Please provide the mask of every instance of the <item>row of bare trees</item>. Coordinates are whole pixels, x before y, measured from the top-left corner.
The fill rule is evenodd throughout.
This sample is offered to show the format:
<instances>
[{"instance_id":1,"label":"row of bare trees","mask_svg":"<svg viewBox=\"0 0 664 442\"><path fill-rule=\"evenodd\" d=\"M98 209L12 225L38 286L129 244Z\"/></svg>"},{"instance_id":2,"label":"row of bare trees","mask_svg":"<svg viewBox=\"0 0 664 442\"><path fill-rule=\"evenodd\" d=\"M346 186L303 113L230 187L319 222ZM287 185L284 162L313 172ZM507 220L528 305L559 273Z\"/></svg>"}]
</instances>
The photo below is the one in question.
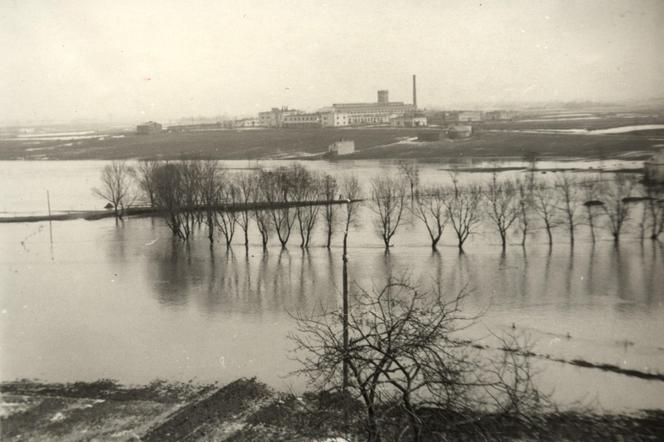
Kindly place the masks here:
<instances>
[{"instance_id":1,"label":"row of bare trees","mask_svg":"<svg viewBox=\"0 0 664 442\"><path fill-rule=\"evenodd\" d=\"M502 248L506 248L510 233L517 233L523 247L529 235L539 230L545 232L549 245L553 245L555 229L565 228L573 246L579 226L587 226L592 242L596 240L598 229L606 229L617 243L629 221L636 221L642 238L658 239L664 231L664 188L660 185L641 185L632 177L625 174L580 179L573 174L563 173L551 180L540 180L532 172L514 180L500 180L496 172L486 185L462 183L457 174L452 174L452 184L443 186L420 187L418 168L407 162L397 175L381 175L371 180L369 209L374 213L374 227L387 250L409 214L424 224L433 248L437 247L446 228L450 228L461 251L471 235L477 233L482 225L491 225L499 236ZM122 162L113 162L102 170L102 187L93 191L112 205L118 218L122 218L123 210L138 197L143 203L159 210L174 235L186 241L199 226L204 226L211 243L219 233L229 245L239 230L244 237L244 244L248 246L250 225L253 219L265 248L272 234L284 248L293 234L299 235L301 248L309 247L317 224L322 220L328 249L342 219L338 215L340 200L357 200L362 197L358 181L345 178L341 181L329 174L313 172L298 164L268 170L232 171L221 168L218 162L211 160L182 160L178 161L141 161L133 168ZM130 191L134 182L140 192Z\"/></svg>"},{"instance_id":2,"label":"row of bare trees","mask_svg":"<svg viewBox=\"0 0 664 442\"><path fill-rule=\"evenodd\" d=\"M532 174L513 180L499 180L495 171L487 185L465 184L460 182L457 174L452 174L452 185L417 188L416 173L402 168L401 176L380 176L371 182L371 209L375 214L375 229L388 249L407 211L422 222L430 238L432 248L436 248L447 225L452 229L458 246L461 251L466 241L483 223L493 226L505 251L510 231L520 234L521 245L525 246L528 235L538 230L545 231L549 246L553 244L555 228L565 227L573 247L578 226L589 226L591 240L596 242L596 228L603 228L609 231L615 241L619 241L627 223L632 220L637 220L642 240L647 236L656 241L664 231L664 186L649 184L641 186L633 177L619 173L607 178L594 177L582 179L564 172L551 181L539 180Z\"/></svg>"},{"instance_id":3,"label":"row of bare trees","mask_svg":"<svg viewBox=\"0 0 664 442\"><path fill-rule=\"evenodd\" d=\"M117 218L122 219L124 209L136 201L158 210L174 236L186 240L200 227L205 229L211 243L219 233L229 246L237 232L242 231L245 247L249 245L249 228L253 220L260 234L262 245L266 247L271 235L275 235L282 246L286 247L293 233L299 235L301 248L309 247L317 222L322 218L329 248L338 225L345 220L339 214L341 200L347 207L361 196L357 178L348 176L339 181L332 175L313 172L297 163L269 170L233 171L222 168L216 160L152 161L140 161L134 168L123 161L113 162L102 170L102 187L92 191L113 206ZM348 215L350 208L346 207L346 225L350 222Z\"/></svg>"}]
</instances>

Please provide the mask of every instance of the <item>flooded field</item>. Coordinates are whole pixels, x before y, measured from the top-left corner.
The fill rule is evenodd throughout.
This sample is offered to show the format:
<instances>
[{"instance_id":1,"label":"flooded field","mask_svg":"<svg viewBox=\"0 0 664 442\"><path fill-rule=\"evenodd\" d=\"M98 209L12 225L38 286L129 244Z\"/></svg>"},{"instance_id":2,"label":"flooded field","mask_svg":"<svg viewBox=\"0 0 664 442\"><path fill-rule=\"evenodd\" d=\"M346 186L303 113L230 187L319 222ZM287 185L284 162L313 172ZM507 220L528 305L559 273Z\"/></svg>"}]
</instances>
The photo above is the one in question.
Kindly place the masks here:
<instances>
[{"instance_id":1,"label":"flooded field","mask_svg":"<svg viewBox=\"0 0 664 442\"><path fill-rule=\"evenodd\" d=\"M37 378L49 381L73 381L112 378L125 383L144 383L156 378L229 382L242 376L256 376L274 387L303 389L303 380L286 376L298 366L290 359L288 333L293 331L292 313L339 306L341 281L341 237L335 236L331 251L323 248L324 234L318 231L308 252L300 249L296 240L284 251L274 239L265 254L253 225L248 252L240 242L228 249L218 242L212 250L203 231L187 244L174 240L162 220L145 218L116 223L112 220L0 225L0 376L2 380ZM664 373L664 248L661 243L639 242L634 228L630 228L616 249L606 231L593 247L581 225L575 247L571 249L562 227L554 232L555 244L550 251L542 230L535 233L523 250L516 235L511 239L505 255L501 254L499 237L485 225L460 255L448 230L437 253L432 251L421 222L409 219L397 233L391 253L386 255L373 228L371 211L362 206L360 222L350 233L350 277L354 285L369 288L382 283L387 276L407 274L425 286L439 281L451 295L467 285L472 290L466 305L469 312L487 311L470 334L491 341L491 334L515 330L530 336L535 352L569 360L578 359L651 373ZM0 215L46 212L46 190L50 190L52 210L88 210L104 206L89 190L96 185L103 162L0 163ZM664 383L553 362L537 362L539 385L564 404L579 400L598 409L664 408ZM337 174L356 173L366 186L372 175L396 173L395 165L368 161L349 163L309 162L307 166ZM636 168L636 162L590 162L538 163L543 170L560 167L596 171L599 167ZM426 165L421 172L422 184L450 182L449 164ZM459 172L464 181L487 182L492 163L460 163L474 172ZM501 163L501 176L520 176L526 163ZM226 162L232 168L270 167L274 162Z\"/></svg>"}]
</instances>

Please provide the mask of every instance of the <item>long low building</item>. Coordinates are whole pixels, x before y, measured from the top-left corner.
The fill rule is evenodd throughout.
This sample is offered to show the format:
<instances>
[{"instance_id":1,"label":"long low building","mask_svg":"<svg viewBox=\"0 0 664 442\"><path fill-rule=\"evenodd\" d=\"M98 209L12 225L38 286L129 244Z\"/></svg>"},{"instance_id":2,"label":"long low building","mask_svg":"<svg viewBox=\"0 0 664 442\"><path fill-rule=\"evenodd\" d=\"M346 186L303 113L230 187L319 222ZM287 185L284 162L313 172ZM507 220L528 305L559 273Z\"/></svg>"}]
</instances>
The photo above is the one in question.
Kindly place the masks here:
<instances>
[{"instance_id":1,"label":"long low building","mask_svg":"<svg viewBox=\"0 0 664 442\"><path fill-rule=\"evenodd\" d=\"M283 117L282 127L287 128L291 128L298 127L302 128L309 127L321 127L321 113L300 113L298 114L287 115Z\"/></svg>"}]
</instances>

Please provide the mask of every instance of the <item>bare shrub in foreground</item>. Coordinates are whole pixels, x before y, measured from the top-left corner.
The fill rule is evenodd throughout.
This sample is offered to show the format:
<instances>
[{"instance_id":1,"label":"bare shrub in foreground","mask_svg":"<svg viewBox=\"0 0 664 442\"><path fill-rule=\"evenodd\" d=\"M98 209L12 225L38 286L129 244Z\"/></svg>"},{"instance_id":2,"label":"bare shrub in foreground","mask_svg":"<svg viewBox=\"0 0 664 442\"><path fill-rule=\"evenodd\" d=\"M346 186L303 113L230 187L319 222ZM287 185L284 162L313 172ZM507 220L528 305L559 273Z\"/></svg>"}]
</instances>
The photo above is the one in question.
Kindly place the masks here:
<instances>
[{"instance_id":1,"label":"bare shrub in foreground","mask_svg":"<svg viewBox=\"0 0 664 442\"><path fill-rule=\"evenodd\" d=\"M404 280L390 280L381 288L370 292L360 289L353 298L348 317L348 341L344 342L341 331L342 319L340 312L324 312L315 316L296 316L298 331L290 336L296 347L297 357L303 367L295 373L305 375L317 391L343 392L350 397L345 402L358 401L362 404L362 415L356 417L368 441L379 441L389 433L402 440L405 436L414 441L424 440L431 414L439 413L470 414L479 411L495 410L513 415L531 412L538 404L541 395L533 388L529 364L523 362L524 353L520 347L511 347L506 355L496 358L481 353L471 341L458 339L458 333L473 324L475 318L464 314L460 309L466 291L446 299L439 286L428 292L423 291ZM349 367L349 382L344 391L342 383L344 364ZM399 429L404 419L407 424Z\"/></svg>"}]
</instances>

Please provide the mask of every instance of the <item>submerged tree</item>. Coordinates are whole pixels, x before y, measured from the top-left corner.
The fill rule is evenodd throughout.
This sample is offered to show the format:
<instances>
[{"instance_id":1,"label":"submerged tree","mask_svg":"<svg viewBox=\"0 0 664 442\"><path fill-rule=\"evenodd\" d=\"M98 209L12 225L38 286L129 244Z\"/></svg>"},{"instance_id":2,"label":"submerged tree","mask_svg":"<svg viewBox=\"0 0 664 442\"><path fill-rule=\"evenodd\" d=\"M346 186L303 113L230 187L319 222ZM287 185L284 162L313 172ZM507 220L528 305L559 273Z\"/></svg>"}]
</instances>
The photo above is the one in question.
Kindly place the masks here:
<instances>
[{"instance_id":1,"label":"submerged tree","mask_svg":"<svg viewBox=\"0 0 664 442\"><path fill-rule=\"evenodd\" d=\"M207 160L200 163L200 201L205 217L204 221L208 231L208 238L211 244L214 242L214 231L216 223L216 207L220 201L223 188L222 179L223 175L216 160Z\"/></svg>"},{"instance_id":2,"label":"submerged tree","mask_svg":"<svg viewBox=\"0 0 664 442\"><path fill-rule=\"evenodd\" d=\"M237 202L243 204L243 209L237 213L236 219L243 232L245 249L247 249L249 245L249 238L248 233L251 216L249 208L249 205L257 200L257 188L258 178L254 173L240 172L233 176L233 182L237 191Z\"/></svg>"},{"instance_id":3,"label":"submerged tree","mask_svg":"<svg viewBox=\"0 0 664 442\"><path fill-rule=\"evenodd\" d=\"M404 180L408 183L410 191L410 195L411 203L414 203L417 190L420 181L419 172L419 167L415 161L404 161L399 163L399 170Z\"/></svg>"},{"instance_id":4,"label":"submerged tree","mask_svg":"<svg viewBox=\"0 0 664 442\"><path fill-rule=\"evenodd\" d=\"M154 172L155 204L161 211L167 225L174 235L180 238L185 239L184 233L181 227L183 223L182 215L186 208L181 183L181 169L178 164L168 162L159 166Z\"/></svg>"},{"instance_id":5,"label":"submerged tree","mask_svg":"<svg viewBox=\"0 0 664 442\"><path fill-rule=\"evenodd\" d=\"M406 195L403 180L397 178L380 176L375 178L371 182L371 203L370 208L376 215L375 225L376 231L382 239L384 243L387 252L391 246L390 242L400 224L405 207L405 201Z\"/></svg>"},{"instance_id":6,"label":"submerged tree","mask_svg":"<svg viewBox=\"0 0 664 442\"><path fill-rule=\"evenodd\" d=\"M618 173L611 181L607 183L604 189L603 196L604 203L602 207L607 218L607 227L613 237L615 242L619 242L620 237L622 230L630 215L630 203L629 199L632 193L634 185L634 181L622 173Z\"/></svg>"},{"instance_id":7,"label":"submerged tree","mask_svg":"<svg viewBox=\"0 0 664 442\"><path fill-rule=\"evenodd\" d=\"M335 226L337 219L337 214L335 204L328 204L337 199L338 185L336 178L329 174L325 174L322 179L321 186L321 196L329 203L325 205L323 214L326 228L326 248L330 249Z\"/></svg>"},{"instance_id":8,"label":"submerged tree","mask_svg":"<svg viewBox=\"0 0 664 442\"><path fill-rule=\"evenodd\" d=\"M122 219L122 213L125 207L132 203L133 198L131 191L131 177L133 173L132 168L127 165L126 161L113 161L110 165L106 165L102 170L101 177L101 186L92 189L93 194L103 199L113 206L114 214L116 219Z\"/></svg>"},{"instance_id":9,"label":"submerged tree","mask_svg":"<svg viewBox=\"0 0 664 442\"><path fill-rule=\"evenodd\" d=\"M554 188L545 183L536 183L533 188L533 207L534 211L542 221L547 235L549 247L551 247L553 243L552 231L558 224L557 209L558 205L557 194Z\"/></svg>"},{"instance_id":10,"label":"submerged tree","mask_svg":"<svg viewBox=\"0 0 664 442\"><path fill-rule=\"evenodd\" d=\"M321 196L322 191L321 180L318 176L305 170L306 173L296 175L296 181L294 187L294 200L300 202L316 202ZM300 237L301 239L300 247L304 248L308 248L310 243L311 237L321 206L317 204L308 204L298 206L295 210L298 223Z\"/></svg>"},{"instance_id":11,"label":"submerged tree","mask_svg":"<svg viewBox=\"0 0 664 442\"><path fill-rule=\"evenodd\" d=\"M452 188L447 192L447 197L445 201L445 205L449 221L457 237L459 251L463 253L463 245L470 235L473 234L481 222L481 207L482 193L480 187L472 185L463 186L459 184L458 177L454 173Z\"/></svg>"},{"instance_id":12,"label":"submerged tree","mask_svg":"<svg viewBox=\"0 0 664 442\"><path fill-rule=\"evenodd\" d=\"M272 206L272 210L269 211L272 225L282 246L286 247L294 224L296 219L296 211L287 206L291 201L293 193L293 185L298 179L297 175L301 173L301 166L292 166L290 167L280 167L273 171L261 171L259 178L259 185L262 195L266 202Z\"/></svg>"},{"instance_id":13,"label":"submerged tree","mask_svg":"<svg viewBox=\"0 0 664 442\"><path fill-rule=\"evenodd\" d=\"M226 207L220 208L217 219L217 223L220 230L224 236L227 247L230 247L233 239L238 222L238 213L236 210L235 206L237 202L238 192L234 184L230 183L225 186L224 187L221 193L222 197L221 200Z\"/></svg>"},{"instance_id":14,"label":"submerged tree","mask_svg":"<svg viewBox=\"0 0 664 442\"><path fill-rule=\"evenodd\" d=\"M133 171L133 175L146 201L150 207L155 207L155 189L154 176L155 172L162 164L156 160L140 160Z\"/></svg>"},{"instance_id":15,"label":"submerged tree","mask_svg":"<svg viewBox=\"0 0 664 442\"><path fill-rule=\"evenodd\" d=\"M514 183L518 193L518 217L519 229L521 232L521 246L525 247L527 236L530 230L530 212L533 205L533 186L534 182L532 179L524 180L519 179Z\"/></svg>"},{"instance_id":16,"label":"submerged tree","mask_svg":"<svg viewBox=\"0 0 664 442\"><path fill-rule=\"evenodd\" d=\"M509 182L499 183L497 179L497 175L494 171L491 181L486 189L486 196L488 205L487 210L488 216L494 224L500 236L501 240L502 250L505 251L506 247L508 231L518 218L520 213L520 207L517 198L517 190L513 183Z\"/></svg>"},{"instance_id":17,"label":"submerged tree","mask_svg":"<svg viewBox=\"0 0 664 442\"><path fill-rule=\"evenodd\" d=\"M596 243L596 235L595 230L597 214L596 212L598 208L602 207L604 203L598 199L602 193L601 187L601 183L597 177L593 177L582 181L581 186L583 187L584 199L585 200L583 204L586 210L586 219L590 230L592 243Z\"/></svg>"},{"instance_id":18,"label":"submerged tree","mask_svg":"<svg viewBox=\"0 0 664 442\"><path fill-rule=\"evenodd\" d=\"M563 216L568 227L571 245L574 246L575 238L575 227L577 223L578 194L579 192L579 181L574 177L568 174L563 174L556 179L556 187L561 205L559 209L563 214Z\"/></svg>"},{"instance_id":19,"label":"submerged tree","mask_svg":"<svg viewBox=\"0 0 664 442\"><path fill-rule=\"evenodd\" d=\"M664 231L664 184L648 183L645 184L645 192L649 199L648 202L648 210L650 221L650 239L657 240Z\"/></svg>"},{"instance_id":20,"label":"submerged tree","mask_svg":"<svg viewBox=\"0 0 664 442\"><path fill-rule=\"evenodd\" d=\"M430 187L418 192L416 203L412 209L414 216L421 220L425 226L429 235L431 242L431 247L435 250L442 236L445 227L448 221L448 217L444 204L446 196L445 189L441 187Z\"/></svg>"}]
</instances>

